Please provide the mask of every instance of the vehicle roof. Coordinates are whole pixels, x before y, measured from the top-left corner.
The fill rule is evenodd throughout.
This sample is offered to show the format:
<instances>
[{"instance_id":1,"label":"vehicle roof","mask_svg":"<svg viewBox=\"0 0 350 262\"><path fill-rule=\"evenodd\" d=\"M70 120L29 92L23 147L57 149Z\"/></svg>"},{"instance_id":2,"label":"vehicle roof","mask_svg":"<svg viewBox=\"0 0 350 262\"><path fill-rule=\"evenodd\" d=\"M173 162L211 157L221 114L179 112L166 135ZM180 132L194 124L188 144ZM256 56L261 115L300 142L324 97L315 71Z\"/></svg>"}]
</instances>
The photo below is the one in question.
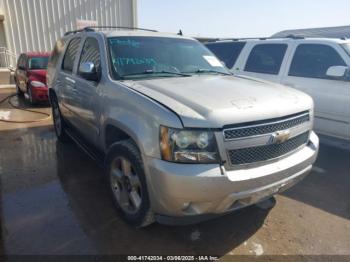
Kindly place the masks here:
<instances>
[{"instance_id":1,"label":"vehicle roof","mask_svg":"<svg viewBox=\"0 0 350 262\"><path fill-rule=\"evenodd\" d=\"M190 37L178 35L173 33L157 32L141 30L100 30L102 31L98 31L92 32L88 31L78 32L74 34L69 34L68 37L75 36L73 35L88 34L102 34L107 37L115 37L122 36L120 37L126 36L131 37L129 36L150 37L160 37L173 38L195 40L195 39Z\"/></svg>"},{"instance_id":2,"label":"vehicle roof","mask_svg":"<svg viewBox=\"0 0 350 262\"><path fill-rule=\"evenodd\" d=\"M208 44L216 43L235 42L265 42L263 41L270 42L290 42L294 41L305 42L313 42L317 41L322 42L331 42L340 44L349 43L350 43L350 39L330 38L315 38L307 37L303 38L299 37L289 37L285 38L255 38L225 39L220 39L213 41L205 43Z\"/></svg>"},{"instance_id":3,"label":"vehicle roof","mask_svg":"<svg viewBox=\"0 0 350 262\"><path fill-rule=\"evenodd\" d=\"M21 54L25 54L28 57L46 57L50 56L51 52L26 52Z\"/></svg>"}]
</instances>

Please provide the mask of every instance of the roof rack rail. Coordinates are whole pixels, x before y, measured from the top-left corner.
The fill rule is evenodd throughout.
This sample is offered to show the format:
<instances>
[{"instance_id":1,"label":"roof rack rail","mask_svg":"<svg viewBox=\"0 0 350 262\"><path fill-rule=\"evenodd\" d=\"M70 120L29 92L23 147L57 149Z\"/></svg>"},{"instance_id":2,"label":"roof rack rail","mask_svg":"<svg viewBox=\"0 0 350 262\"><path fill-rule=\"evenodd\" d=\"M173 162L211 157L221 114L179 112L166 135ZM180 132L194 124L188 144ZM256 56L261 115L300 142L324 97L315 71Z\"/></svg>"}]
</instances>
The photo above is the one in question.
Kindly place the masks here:
<instances>
[{"instance_id":1,"label":"roof rack rail","mask_svg":"<svg viewBox=\"0 0 350 262\"><path fill-rule=\"evenodd\" d=\"M299 39L305 39L305 35L298 35L290 34L284 37L281 38L284 38Z\"/></svg>"},{"instance_id":2,"label":"roof rack rail","mask_svg":"<svg viewBox=\"0 0 350 262\"><path fill-rule=\"evenodd\" d=\"M107 28L114 29L121 29L138 30L154 32L159 32L156 30L149 29L143 28L133 27L115 26L88 26L78 30L69 31L64 34L66 37L66 35L78 33L83 32L94 32L96 28L97 29L109 29Z\"/></svg>"},{"instance_id":3,"label":"roof rack rail","mask_svg":"<svg viewBox=\"0 0 350 262\"><path fill-rule=\"evenodd\" d=\"M109 29L107 28L116 29L123 29L138 30L154 32L159 32L156 30L143 28L133 27L116 26L89 26L84 28L85 29L89 29L87 30L92 29L90 30L99 29Z\"/></svg>"},{"instance_id":4,"label":"roof rack rail","mask_svg":"<svg viewBox=\"0 0 350 262\"><path fill-rule=\"evenodd\" d=\"M95 31L91 29L92 30L90 30L85 27L86 28L75 30L69 31L64 34L64 36L71 35L69 34L74 34L82 32Z\"/></svg>"},{"instance_id":5,"label":"roof rack rail","mask_svg":"<svg viewBox=\"0 0 350 262\"><path fill-rule=\"evenodd\" d=\"M265 40L270 39L270 37L249 37L245 38L219 38L211 39L206 42L210 43L208 42L223 41L227 41L231 40L232 41L249 40L256 40L254 39Z\"/></svg>"},{"instance_id":6,"label":"roof rack rail","mask_svg":"<svg viewBox=\"0 0 350 262\"><path fill-rule=\"evenodd\" d=\"M265 40L274 39L285 38L296 39L294 40L301 39L305 39L306 36L302 35L296 35L290 34L290 35L279 37L256 37L238 38L216 38L208 40L207 43L219 41L227 41L231 40L232 41L257 40Z\"/></svg>"}]
</instances>

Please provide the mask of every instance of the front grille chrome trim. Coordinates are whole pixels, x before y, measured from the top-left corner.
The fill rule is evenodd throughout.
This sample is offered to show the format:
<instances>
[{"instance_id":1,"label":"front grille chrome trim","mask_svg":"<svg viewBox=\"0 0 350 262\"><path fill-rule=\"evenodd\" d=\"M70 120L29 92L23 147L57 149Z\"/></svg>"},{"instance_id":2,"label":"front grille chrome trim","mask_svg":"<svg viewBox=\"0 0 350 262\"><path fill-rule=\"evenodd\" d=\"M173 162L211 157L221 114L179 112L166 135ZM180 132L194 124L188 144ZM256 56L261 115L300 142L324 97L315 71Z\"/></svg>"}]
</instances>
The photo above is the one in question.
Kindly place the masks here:
<instances>
[{"instance_id":1,"label":"front grille chrome trim","mask_svg":"<svg viewBox=\"0 0 350 262\"><path fill-rule=\"evenodd\" d=\"M310 131L307 131L283 143L278 145L282 145L286 143L291 140L296 139L299 137L303 137L304 135L304 142L299 145L290 151L289 151L284 154L279 155L275 157L264 159L257 161L248 162L242 163L235 163L233 159L235 157L231 156L231 151L238 151L242 149L232 150L228 150L227 152L227 156L231 167L238 168L240 168L254 166L258 165L262 163L268 163L276 161L282 158L284 158L298 151L308 144L310 135ZM273 144L268 145L253 147L248 147L244 149L249 150L254 150L255 148L259 148L263 149L265 147L269 146L273 146Z\"/></svg>"},{"instance_id":2,"label":"front grille chrome trim","mask_svg":"<svg viewBox=\"0 0 350 262\"><path fill-rule=\"evenodd\" d=\"M296 126L301 125L307 122L310 122L310 112L308 111L297 115L290 117L287 116L286 118L281 120L268 122L263 123L259 124L250 125L237 127L224 129L222 132L223 132L223 137L225 141L232 141L237 140L254 138L267 135L280 130L284 130L292 128ZM283 128L279 129L277 128L269 132L254 134L255 135L240 136L233 138L227 138L227 132L238 130L244 130L263 127L266 126L271 126L289 122L297 119L301 119L305 120L296 125L288 127L289 128Z\"/></svg>"}]
</instances>

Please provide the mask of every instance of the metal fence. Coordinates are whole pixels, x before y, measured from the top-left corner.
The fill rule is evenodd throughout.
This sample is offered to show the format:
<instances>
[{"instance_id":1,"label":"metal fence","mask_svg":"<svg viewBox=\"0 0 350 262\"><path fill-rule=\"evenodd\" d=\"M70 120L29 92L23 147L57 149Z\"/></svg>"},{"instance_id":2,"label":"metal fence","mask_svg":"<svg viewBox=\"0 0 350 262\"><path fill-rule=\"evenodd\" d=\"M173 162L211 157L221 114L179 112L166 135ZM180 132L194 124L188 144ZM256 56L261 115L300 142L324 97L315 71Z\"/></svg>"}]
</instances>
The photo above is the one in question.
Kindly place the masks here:
<instances>
[{"instance_id":1,"label":"metal fence","mask_svg":"<svg viewBox=\"0 0 350 262\"><path fill-rule=\"evenodd\" d=\"M0 67L8 68L10 69L14 69L16 66L17 61L17 57L16 54L10 51L6 48L4 47L0 47Z\"/></svg>"}]
</instances>

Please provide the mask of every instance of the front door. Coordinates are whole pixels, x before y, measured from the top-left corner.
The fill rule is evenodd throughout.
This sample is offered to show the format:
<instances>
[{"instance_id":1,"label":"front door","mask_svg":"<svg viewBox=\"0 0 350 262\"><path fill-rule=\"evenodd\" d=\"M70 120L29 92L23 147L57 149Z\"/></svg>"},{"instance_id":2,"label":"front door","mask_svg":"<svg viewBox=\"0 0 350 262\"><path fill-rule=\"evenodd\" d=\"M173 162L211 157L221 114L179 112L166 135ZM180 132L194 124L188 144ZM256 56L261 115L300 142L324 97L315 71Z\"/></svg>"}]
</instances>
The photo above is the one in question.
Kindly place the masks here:
<instances>
[{"instance_id":1,"label":"front door","mask_svg":"<svg viewBox=\"0 0 350 262\"><path fill-rule=\"evenodd\" d=\"M321 134L332 136L345 139L350 139L350 82L331 79L325 75L329 67L334 66L348 66L342 57L341 51L330 45L320 44L300 44L296 49L287 75L282 82L283 83L307 93L314 99L315 107L315 130Z\"/></svg>"},{"instance_id":2,"label":"front door","mask_svg":"<svg viewBox=\"0 0 350 262\"><path fill-rule=\"evenodd\" d=\"M99 124L100 109L99 104L99 81L93 81L85 79L80 72L79 67L84 63L93 63L95 67L96 71L100 76L101 72L100 51L99 43L97 39L93 37L87 37L84 42L79 61L77 71L76 84L76 90L75 97L77 105L77 114L80 127L79 130L81 130L83 135L90 141L94 143L97 142L100 133Z\"/></svg>"}]
</instances>

